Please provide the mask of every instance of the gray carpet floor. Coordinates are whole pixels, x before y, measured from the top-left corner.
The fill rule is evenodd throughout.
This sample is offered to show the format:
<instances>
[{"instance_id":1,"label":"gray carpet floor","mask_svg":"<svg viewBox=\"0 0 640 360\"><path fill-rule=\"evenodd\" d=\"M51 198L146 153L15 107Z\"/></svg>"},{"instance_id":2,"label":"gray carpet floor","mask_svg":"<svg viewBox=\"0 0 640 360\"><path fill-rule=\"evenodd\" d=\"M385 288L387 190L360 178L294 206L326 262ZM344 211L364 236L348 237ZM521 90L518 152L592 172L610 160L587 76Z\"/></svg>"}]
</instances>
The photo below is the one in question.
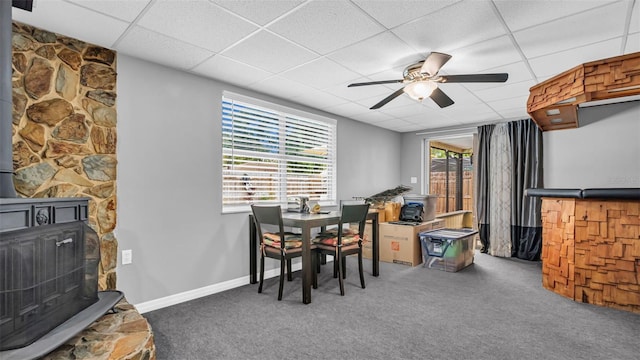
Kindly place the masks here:
<instances>
[{"instance_id":1,"label":"gray carpet floor","mask_svg":"<svg viewBox=\"0 0 640 360\"><path fill-rule=\"evenodd\" d=\"M257 285L248 285L144 314L154 330L158 359L481 359L581 359L636 360L640 358L640 315L618 310L575 302L541 288L541 263L494 257L476 252L474 264L456 273L381 262L380 277L371 277L370 262L365 260L366 289L360 289L356 257L349 258L344 298L339 295L338 281L331 276L331 266L324 266L319 278L319 288L312 291L312 304L302 305L301 278L296 272L292 282L285 282L283 301L277 301L277 278L267 279L262 295L257 293Z\"/></svg>"}]
</instances>

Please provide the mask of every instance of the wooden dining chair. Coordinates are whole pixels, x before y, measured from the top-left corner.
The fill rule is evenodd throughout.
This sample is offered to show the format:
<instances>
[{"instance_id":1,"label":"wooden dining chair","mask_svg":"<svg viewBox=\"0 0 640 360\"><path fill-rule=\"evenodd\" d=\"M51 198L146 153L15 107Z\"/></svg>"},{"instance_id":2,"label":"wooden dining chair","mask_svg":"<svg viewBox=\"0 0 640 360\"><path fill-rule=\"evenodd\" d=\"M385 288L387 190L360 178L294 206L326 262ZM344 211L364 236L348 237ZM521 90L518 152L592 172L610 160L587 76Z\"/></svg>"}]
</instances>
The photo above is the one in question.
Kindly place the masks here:
<instances>
[{"instance_id":1,"label":"wooden dining chair","mask_svg":"<svg viewBox=\"0 0 640 360\"><path fill-rule=\"evenodd\" d=\"M340 294L344 296L344 279L346 276L346 256L357 254L361 287L365 289L365 284L362 259L362 246L364 238L364 232L369 206L369 204L362 204L346 205L341 206L341 215L338 227L333 229L320 232L312 241L316 246L315 250L317 258L323 255L332 255L334 258L334 277L339 278ZM357 223L357 230L349 227Z\"/></svg>"},{"instance_id":2,"label":"wooden dining chair","mask_svg":"<svg viewBox=\"0 0 640 360\"><path fill-rule=\"evenodd\" d=\"M260 242L260 276L258 292L262 293L264 277L264 261L265 257L280 260L280 271L278 300L282 299L285 271L287 268L288 280L291 280L291 259L302 256L302 239L300 234L284 231L282 216L282 211L280 206L263 206L251 205L254 220L257 232ZM311 255L312 269L314 268L314 260L315 256ZM316 275L314 271L313 279L314 287L316 284ZM276 230L271 232L265 231L268 227ZM313 255L315 246L310 244Z\"/></svg>"}]
</instances>

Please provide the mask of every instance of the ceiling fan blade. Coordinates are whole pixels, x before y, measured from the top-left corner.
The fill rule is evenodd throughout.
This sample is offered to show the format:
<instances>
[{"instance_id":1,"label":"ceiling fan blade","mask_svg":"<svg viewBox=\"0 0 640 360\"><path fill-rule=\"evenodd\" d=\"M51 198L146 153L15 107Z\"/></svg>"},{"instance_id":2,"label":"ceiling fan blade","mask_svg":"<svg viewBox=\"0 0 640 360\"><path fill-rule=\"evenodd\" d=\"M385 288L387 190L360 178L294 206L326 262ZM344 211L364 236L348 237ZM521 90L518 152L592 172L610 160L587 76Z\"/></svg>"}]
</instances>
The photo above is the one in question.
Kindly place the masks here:
<instances>
[{"instance_id":1,"label":"ceiling fan blade","mask_svg":"<svg viewBox=\"0 0 640 360\"><path fill-rule=\"evenodd\" d=\"M436 87L431 94L430 97L436 104L442 108L452 105L454 102L450 97L446 95L443 91Z\"/></svg>"},{"instance_id":2,"label":"ceiling fan blade","mask_svg":"<svg viewBox=\"0 0 640 360\"><path fill-rule=\"evenodd\" d=\"M506 82L508 78L508 73L494 73L490 74L479 74L457 75L443 75L439 77L439 79L433 81L445 83L462 83L485 82Z\"/></svg>"},{"instance_id":3,"label":"ceiling fan blade","mask_svg":"<svg viewBox=\"0 0 640 360\"><path fill-rule=\"evenodd\" d=\"M399 89L381 101L371 107L370 109L377 109L383 106L400 95L404 93L404 87Z\"/></svg>"},{"instance_id":4,"label":"ceiling fan blade","mask_svg":"<svg viewBox=\"0 0 640 360\"><path fill-rule=\"evenodd\" d=\"M364 86L371 85L385 84L396 83L401 83L404 81L402 80L384 80L382 81L365 82L359 83L353 83L348 85L348 87Z\"/></svg>"},{"instance_id":5,"label":"ceiling fan blade","mask_svg":"<svg viewBox=\"0 0 640 360\"><path fill-rule=\"evenodd\" d=\"M432 52L425 60L421 68L420 72L427 74L431 76L435 76L443 65L453 56L447 54L436 52Z\"/></svg>"}]
</instances>

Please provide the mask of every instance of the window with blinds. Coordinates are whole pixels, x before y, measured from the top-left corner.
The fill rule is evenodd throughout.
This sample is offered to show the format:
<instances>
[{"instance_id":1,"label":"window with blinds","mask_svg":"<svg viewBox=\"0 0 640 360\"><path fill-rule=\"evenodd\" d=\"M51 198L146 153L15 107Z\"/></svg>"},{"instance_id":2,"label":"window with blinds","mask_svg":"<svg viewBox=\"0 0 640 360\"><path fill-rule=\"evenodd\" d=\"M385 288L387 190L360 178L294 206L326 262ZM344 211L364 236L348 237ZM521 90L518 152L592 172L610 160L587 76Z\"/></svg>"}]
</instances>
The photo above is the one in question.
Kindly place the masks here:
<instances>
[{"instance_id":1,"label":"window with blinds","mask_svg":"<svg viewBox=\"0 0 640 360\"><path fill-rule=\"evenodd\" d=\"M335 204L336 192L336 165L335 160L336 150L336 124L334 120L300 112L273 104L266 103L256 99L248 99L237 95L232 97L226 92L222 100L223 212L244 211L249 210L249 204L279 204L286 208L288 196L305 195L312 201L318 201L326 205Z\"/></svg>"}]
</instances>

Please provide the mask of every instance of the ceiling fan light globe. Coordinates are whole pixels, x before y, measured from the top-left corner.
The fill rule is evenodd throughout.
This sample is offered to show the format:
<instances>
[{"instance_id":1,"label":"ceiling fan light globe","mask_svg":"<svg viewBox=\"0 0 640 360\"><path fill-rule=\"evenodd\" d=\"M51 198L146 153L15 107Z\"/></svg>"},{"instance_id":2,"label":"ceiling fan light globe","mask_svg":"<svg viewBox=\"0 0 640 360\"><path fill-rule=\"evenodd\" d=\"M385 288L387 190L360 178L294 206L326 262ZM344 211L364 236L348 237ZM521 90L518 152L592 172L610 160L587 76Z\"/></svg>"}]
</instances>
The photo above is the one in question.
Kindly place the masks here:
<instances>
[{"instance_id":1,"label":"ceiling fan light globe","mask_svg":"<svg viewBox=\"0 0 640 360\"><path fill-rule=\"evenodd\" d=\"M430 81L418 81L409 84L404 88L404 92L408 94L411 98L417 101L421 101L425 98L430 96L433 91L436 87L436 84Z\"/></svg>"}]
</instances>

